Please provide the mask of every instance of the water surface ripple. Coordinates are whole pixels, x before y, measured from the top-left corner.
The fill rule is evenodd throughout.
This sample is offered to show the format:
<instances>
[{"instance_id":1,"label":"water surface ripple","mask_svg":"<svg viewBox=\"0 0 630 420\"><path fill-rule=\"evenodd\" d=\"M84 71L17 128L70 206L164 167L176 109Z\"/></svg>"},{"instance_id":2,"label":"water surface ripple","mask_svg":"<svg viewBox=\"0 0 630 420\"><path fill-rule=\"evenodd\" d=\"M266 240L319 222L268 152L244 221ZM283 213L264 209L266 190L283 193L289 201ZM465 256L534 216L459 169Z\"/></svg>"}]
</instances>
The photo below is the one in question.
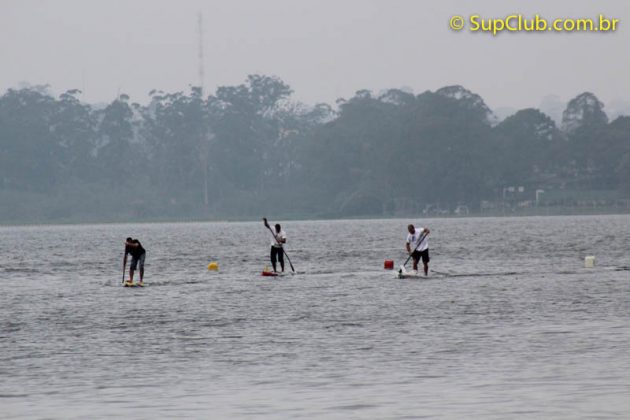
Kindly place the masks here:
<instances>
[{"instance_id":1,"label":"water surface ripple","mask_svg":"<svg viewBox=\"0 0 630 420\"><path fill-rule=\"evenodd\" d=\"M268 257L269 232L259 223L207 223L0 227L0 417L5 418L251 418L627 418L630 413L630 323L630 258L629 254L630 216L569 217L432 219L421 221L431 227L432 276L426 280L398 280L381 268L384 258L402 262L406 224L414 220L300 221L282 223L290 239L287 249L299 274L275 279L258 276ZM147 250L147 287L139 289L120 288L123 239L128 236L139 237ZM583 269L585 255L597 256L595 269ZM220 272L210 272L205 268L210 261L219 261Z\"/></svg>"}]
</instances>

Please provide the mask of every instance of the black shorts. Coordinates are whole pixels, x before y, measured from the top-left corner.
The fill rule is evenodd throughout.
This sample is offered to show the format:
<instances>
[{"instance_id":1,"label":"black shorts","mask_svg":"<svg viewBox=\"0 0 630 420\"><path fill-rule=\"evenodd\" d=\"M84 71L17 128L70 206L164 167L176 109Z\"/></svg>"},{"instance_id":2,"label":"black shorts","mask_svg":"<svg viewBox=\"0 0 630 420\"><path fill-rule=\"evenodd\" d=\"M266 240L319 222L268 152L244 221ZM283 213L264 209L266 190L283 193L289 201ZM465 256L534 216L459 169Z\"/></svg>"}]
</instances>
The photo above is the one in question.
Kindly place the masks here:
<instances>
[{"instance_id":1,"label":"black shorts","mask_svg":"<svg viewBox=\"0 0 630 420\"><path fill-rule=\"evenodd\" d=\"M271 258L272 263L274 263L278 260L282 265L284 262L284 255L283 248L281 247L271 246L270 258Z\"/></svg>"},{"instance_id":2,"label":"black shorts","mask_svg":"<svg viewBox=\"0 0 630 420\"><path fill-rule=\"evenodd\" d=\"M429 254L429 249L425 249L427 250L421 251L416 250L412 253L412 257L415 262L418 263L421 257L424 264L425 264L429 263L430 259Z\"/></svg>"},{"instance_id":3,"label":"black shorts","mask_svg":"<svg viewBox=\"0 0 630 420\"><path fill-rule=\"evenodd\" d=\"M132 255L132 257L130 267L131 270L136 270L139 263L139 265L141 270L145 269L144 268L145 259L146 253L144 253L137 257Z\"/></svg>"}]
</instances>

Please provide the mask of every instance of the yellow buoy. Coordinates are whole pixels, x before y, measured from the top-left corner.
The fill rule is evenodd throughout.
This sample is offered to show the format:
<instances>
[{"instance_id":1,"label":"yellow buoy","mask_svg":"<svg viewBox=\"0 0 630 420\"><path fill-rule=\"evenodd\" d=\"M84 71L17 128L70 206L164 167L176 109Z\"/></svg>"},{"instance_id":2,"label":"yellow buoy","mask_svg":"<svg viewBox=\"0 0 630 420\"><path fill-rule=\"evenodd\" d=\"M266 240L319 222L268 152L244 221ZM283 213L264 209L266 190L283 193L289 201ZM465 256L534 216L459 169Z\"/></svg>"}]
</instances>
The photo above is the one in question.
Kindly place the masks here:
<instances>
[{"instance_id":1,"label":"yellow buoy","mask_svg":"<svg viewBox=\"0 0 630 420\"><path fill-rule=\"evenodd\" d=\"M211 271L218 271L219 267L217 262L212 262L208 264L207 268Z\"/></svg>"}]
</instances>

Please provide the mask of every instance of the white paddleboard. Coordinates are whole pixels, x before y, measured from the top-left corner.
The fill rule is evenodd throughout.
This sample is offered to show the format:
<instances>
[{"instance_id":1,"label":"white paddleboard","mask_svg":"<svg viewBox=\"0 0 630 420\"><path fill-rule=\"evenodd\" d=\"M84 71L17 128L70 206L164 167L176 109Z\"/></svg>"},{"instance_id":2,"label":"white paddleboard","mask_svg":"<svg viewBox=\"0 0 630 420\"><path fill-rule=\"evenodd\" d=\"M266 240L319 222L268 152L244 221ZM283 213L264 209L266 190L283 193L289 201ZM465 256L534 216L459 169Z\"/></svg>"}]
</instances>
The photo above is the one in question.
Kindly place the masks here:
<instances>
[{"instance_id":1,"label":"white paddleboard","mask_svg":"<svg viewBox=\"0 0 630 420\"><path fill-rule=\"evenodd\" d=\"M403 270L402 272L398 271L396 273L396 278L402 279L411 278L427 278L430 276L425 276L424 272L420 271L420 272L414 270L410 271Z\"/></svg>"}]
</instances>

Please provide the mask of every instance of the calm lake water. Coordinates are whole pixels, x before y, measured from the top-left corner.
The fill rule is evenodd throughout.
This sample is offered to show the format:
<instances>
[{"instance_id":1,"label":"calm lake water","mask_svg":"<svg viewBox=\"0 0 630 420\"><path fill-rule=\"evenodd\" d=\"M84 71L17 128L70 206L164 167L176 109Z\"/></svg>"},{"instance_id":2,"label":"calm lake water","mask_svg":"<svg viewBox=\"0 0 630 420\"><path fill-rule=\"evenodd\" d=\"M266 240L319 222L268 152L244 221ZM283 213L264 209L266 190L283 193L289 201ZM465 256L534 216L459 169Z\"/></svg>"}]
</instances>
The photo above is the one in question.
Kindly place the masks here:
<instances>
[{"instance_id":1,"label":"calm lake water","mask_svg":"<svg viewBox=\"0 0 630 420\"><path fill-rule=\"evenodd\" d=\"M630 216L476 218L456 219L283 222L288 238L287 252L299 274L278 279L259 276L268 259L270 235L261 223L214 223L1 227L0 237L0 418L325 418L629 418L630 409ZM427 279L394 280L392 272L382 270L384 259L394 259L397 267L402 261L407 223L430 226L431 276ZM121 288L123 240L129 235L140 239L147 250L145 289ZM583 269L586 255L596 255L596 268ZM212 273L205 268L210 261L219 261L220 271Z\"/></svg>"}]
</instances>

